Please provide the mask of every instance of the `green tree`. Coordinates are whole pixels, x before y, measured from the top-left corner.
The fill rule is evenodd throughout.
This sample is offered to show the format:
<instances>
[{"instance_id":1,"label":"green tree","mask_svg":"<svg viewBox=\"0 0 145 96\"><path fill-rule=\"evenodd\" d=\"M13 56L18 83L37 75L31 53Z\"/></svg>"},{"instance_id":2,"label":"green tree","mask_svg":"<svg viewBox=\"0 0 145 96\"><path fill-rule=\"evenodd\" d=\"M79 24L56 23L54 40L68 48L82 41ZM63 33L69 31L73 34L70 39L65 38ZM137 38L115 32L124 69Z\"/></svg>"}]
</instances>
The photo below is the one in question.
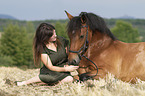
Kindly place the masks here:
<instances>
[{"instance_id":1,"label":"green tree","mask_svg":"<svg viewBox=\"0 0 145 96\"><path fill-rule=\"evenodd\" d=\"M66 31L66 24L64 23L65 24L58 22L56 22L55 26L56 30L56 34L59 36L63 36L62 37L68 38Z\"/></svg>"},{"instance_id":2,"label":"green tree","mask_svg":"<svg viewBox=\"0 0 145 96\"><path fill-rule=\"evenodd\" d=\"M34 24L30 21L27 21L26 26L26 31L29 35L29 38L31 39L35 36L33 36L35 32Z\"/></svg>"},{"instance_id":3,"label":"green tree","mask_svg":"<svg viewBox=\"0 0 145 96\"><path fill-rule=\"evenodd\" d=\"M10 24L9 26L8 24L8 27L4 29L4 33L2 35L1 40L1 44L0 49L2 54L6 56L10 56L11 57L13 62L11 62L13 63L9 65L13 66L14 65L17 66L25 66L23 65L30 66L28 65L32 64L32 49L31 44L30 42L32 41L29 42L28 34L26 32L26 28L24 27L19 27L18 25L14 25Z\"/></svg>"},{"instance_id":4,"label":"green tree","mask_svg":"<svg viewBox=\"0 0 145 96\"><path fill-rule=\"evenodd\" d=\"M111 29L112 33L120 40L127 43L131 43L140 42L141 41L139 37L139 33L137 29L133 28L131 24L124 21L119 21L121 20L117 21L115 27Z\"/></svg>"}]
</instances>

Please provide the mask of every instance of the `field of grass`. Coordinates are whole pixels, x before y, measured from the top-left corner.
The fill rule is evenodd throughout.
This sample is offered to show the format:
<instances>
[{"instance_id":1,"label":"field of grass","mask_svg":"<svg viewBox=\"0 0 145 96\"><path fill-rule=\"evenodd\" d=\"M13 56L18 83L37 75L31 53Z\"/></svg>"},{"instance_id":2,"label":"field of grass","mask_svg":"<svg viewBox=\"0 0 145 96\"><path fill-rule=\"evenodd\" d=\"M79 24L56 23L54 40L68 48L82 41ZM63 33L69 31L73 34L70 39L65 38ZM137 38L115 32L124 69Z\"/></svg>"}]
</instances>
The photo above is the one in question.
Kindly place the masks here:
<instances>
[{"instance_id":1,"label":"field of grass","mask_svg":"<svg viewBox=\"0 0 145 96\"><path fill-rule=\"evenodd\" d=\"M106 80L102 79L98 80L89 80L83 83L65 83L55 86L42 86L35 84L33 84L25 86L16 86L14 83L14 81L19 81L26 80L32 77L37 75L39 73L39 69L32 69L22 70L18 68L14 67L0 67L0 96L145 96L145 82L143 81L137 80L139 81L135 84L126 83L114 78L114 76L110 74L107 75L107 79Z\"/></svg>"}]
</instances>

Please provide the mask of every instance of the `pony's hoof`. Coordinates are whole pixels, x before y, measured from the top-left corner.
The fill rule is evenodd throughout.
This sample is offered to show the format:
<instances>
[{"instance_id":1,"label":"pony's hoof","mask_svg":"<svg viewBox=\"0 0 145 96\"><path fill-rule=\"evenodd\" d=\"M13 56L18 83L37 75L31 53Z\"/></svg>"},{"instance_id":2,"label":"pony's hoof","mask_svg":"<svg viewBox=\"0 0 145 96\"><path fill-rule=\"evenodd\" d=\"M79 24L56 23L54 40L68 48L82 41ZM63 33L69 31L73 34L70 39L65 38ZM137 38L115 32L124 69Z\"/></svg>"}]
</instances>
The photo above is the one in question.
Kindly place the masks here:
<instances>
[{"instance_id":1,"label":"pony's hoof","mask_svg":"<svg viewBox=\"0 0 145 96\"><path fill-rule=\"evenodd\" d=\"M91 76L86 75L89 73L84 73L80 75L79 76L79 80L85 82L83 81L88 81L86 80L91 79Z\"/></svg>"}]
</instances>

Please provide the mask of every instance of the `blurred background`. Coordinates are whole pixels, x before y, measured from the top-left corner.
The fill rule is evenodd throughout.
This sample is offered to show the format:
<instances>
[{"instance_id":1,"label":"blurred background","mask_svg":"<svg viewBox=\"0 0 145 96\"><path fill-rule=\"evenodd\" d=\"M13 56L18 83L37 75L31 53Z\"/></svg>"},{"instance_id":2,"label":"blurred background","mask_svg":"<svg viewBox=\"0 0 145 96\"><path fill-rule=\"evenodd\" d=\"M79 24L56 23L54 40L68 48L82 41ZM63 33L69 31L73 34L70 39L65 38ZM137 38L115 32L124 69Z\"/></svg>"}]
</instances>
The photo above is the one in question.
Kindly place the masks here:
<instances>
[{"instance_id":1,"label":"blurred background","mask_svg":"<svg viewBox=\"0 0 145 96\"><path fill-rule=\"evenodd\" d=\"M0 66L16 66L22 68L35 68L33 63L32 48L33 36L34 38L35 31L39 24L43 22L47 22L53 24L56 28L57 35L59 35L69 39L66 32L66 28L67 24L69 21L64 11L65 10L67 10L70 14L74 16L78 16L81 12L91 12L102 17L103 17L107 24L107 25L115 36L121 41L128 43L145 42L145 12L142 10L145 10L145 0L0 0Z\"/></svg>"}]
</instances>

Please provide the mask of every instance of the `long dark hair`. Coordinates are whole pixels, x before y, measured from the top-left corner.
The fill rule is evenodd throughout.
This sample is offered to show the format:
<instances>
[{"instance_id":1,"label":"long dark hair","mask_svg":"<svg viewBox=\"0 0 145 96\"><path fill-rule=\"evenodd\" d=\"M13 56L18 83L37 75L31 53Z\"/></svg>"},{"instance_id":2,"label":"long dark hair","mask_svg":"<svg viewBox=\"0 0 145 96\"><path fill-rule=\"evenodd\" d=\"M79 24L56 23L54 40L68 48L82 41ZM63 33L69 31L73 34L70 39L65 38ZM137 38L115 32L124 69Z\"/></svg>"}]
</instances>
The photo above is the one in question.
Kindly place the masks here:
<instances>
[{"instance_id":1,"label":"long dark hair","mask_svg":"<svg viewBox=\"0 0 145 96\"><path fill-rule=\"evenodd\" d=\"M37 67L40 63L40 61L41 55L47 43L48 44L49 43L49 39L52 37L53 33L53 32L55 29L56 28L52 25L47 23L41 23L38 27L35 34L33 41L33 55L34 63ZM60 43L58 39L56 41L56 45L60 46Z\"/></svg>"}]
</instances>

